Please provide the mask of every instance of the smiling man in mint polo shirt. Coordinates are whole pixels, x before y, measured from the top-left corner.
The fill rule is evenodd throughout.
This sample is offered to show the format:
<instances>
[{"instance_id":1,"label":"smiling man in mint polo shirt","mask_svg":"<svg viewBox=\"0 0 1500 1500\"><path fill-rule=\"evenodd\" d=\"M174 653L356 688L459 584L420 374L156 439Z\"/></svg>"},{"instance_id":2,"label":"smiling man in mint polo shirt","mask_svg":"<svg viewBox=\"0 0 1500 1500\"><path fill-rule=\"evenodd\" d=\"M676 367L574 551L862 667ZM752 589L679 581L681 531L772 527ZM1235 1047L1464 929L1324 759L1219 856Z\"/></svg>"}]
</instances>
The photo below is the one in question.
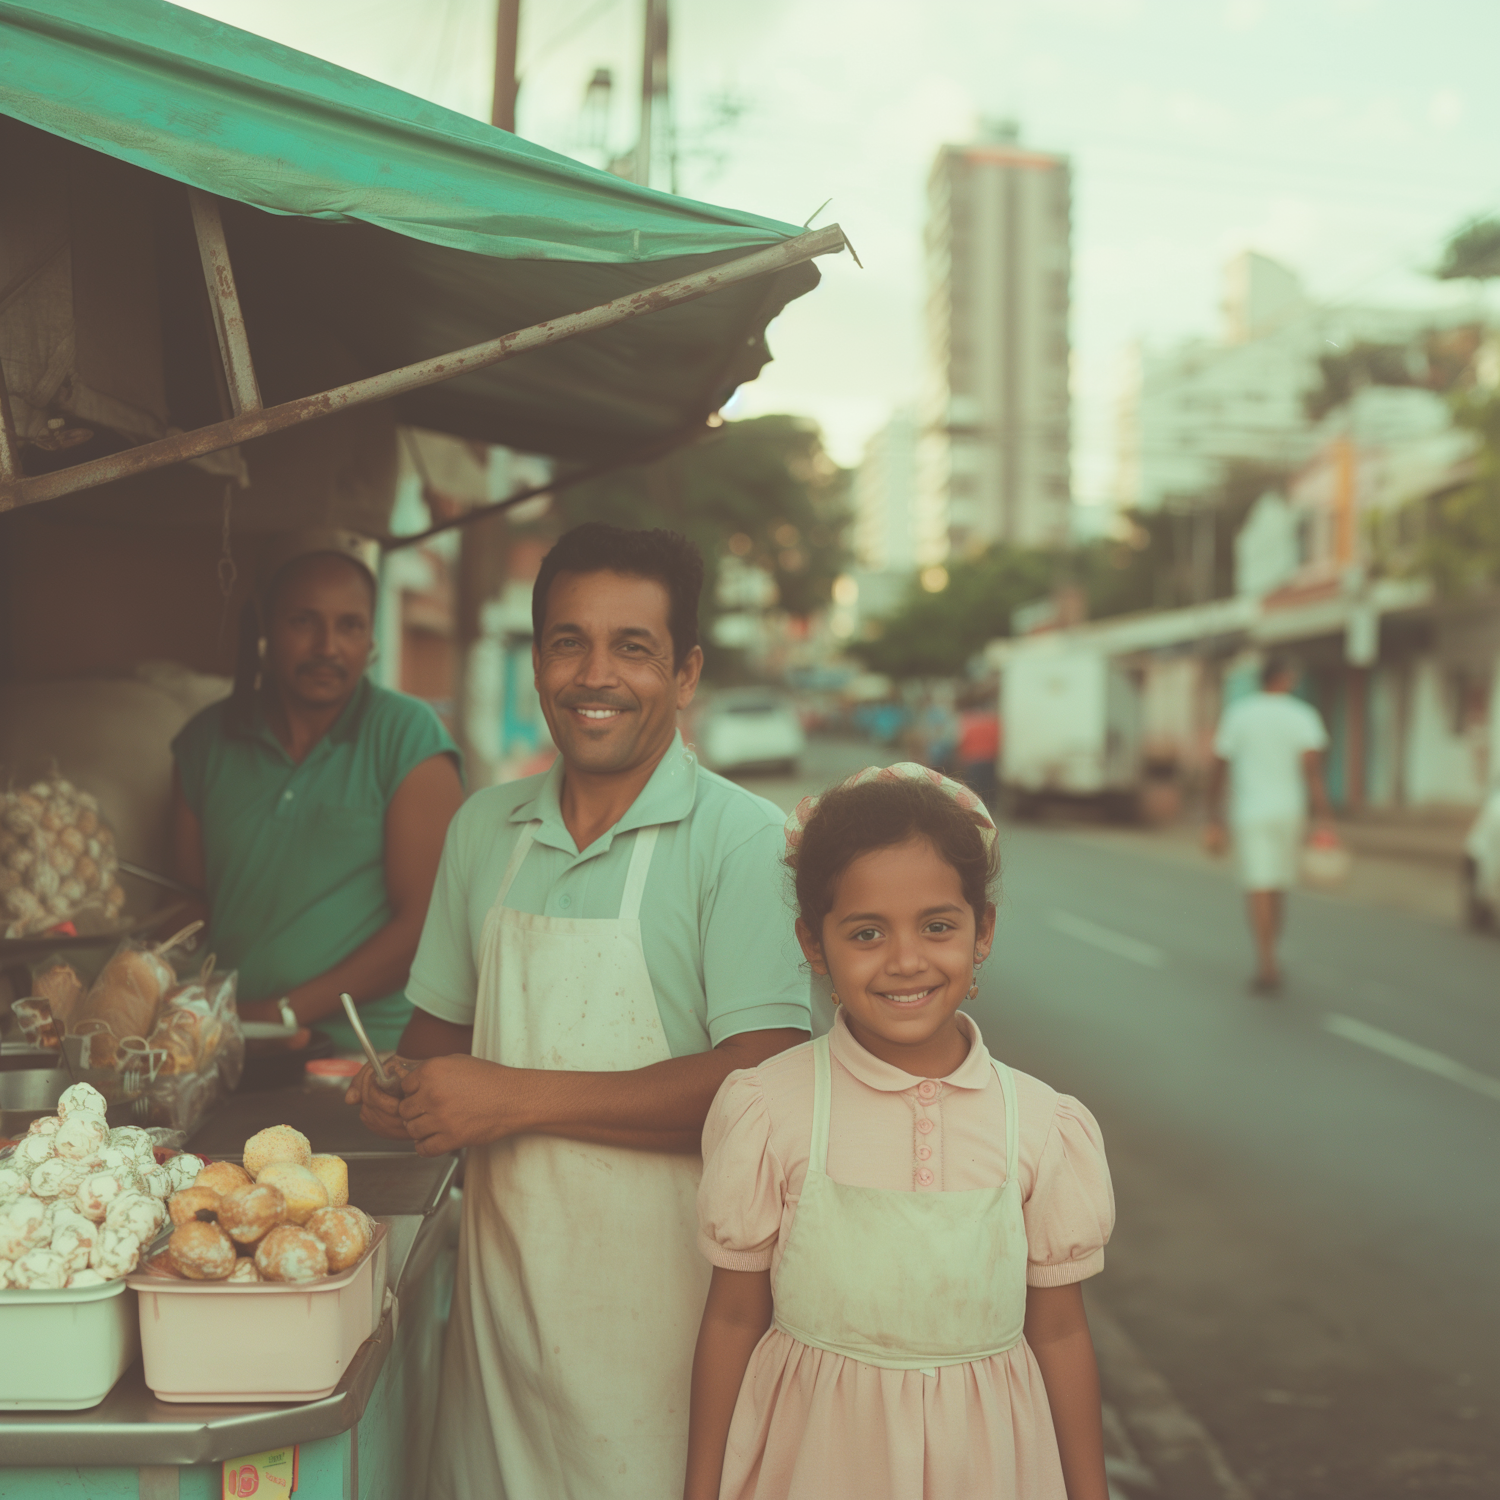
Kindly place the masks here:
<instances>
[{"instance_id":1,"label":"smiling man in mint polo shirt","mask_svg":"<svg viewBox=\"0 0 1500 1500\"><path fill-rule=\"evenodd\" d=\"M696 629L703 560L681 535L588 524L564 535L545 559L533 593L534 663L540 701L560 756L550 773L477 793L455 818L407 993L417 1007L399 1050L424 1061L405 1077L400 1105L373 1089L367 1068L351 1091L371 1129L416 1141L423 1155L468 1147L456 1288L446 1342L429 1494L433 1500L653 1500L682 1492L693 1349L709 1272L697 1246L695 1202L703 1119L724 1078L808 1037L810 978L795 947L782 867L783 816L775 806L700 767L677 731L677 713L692 699L702 662Z\"/></svg>"},{"instance_id":2,"label":"smiling man in mint polo shirt","mask_svg":"<svg viewBox=\"0 0 1500 1500\"><path fill-rule=\"evenodd\" d=\"M358 1053L358 1043L341 1010L340 992L350 992L376 1047L394 1048L412 1011L403 991L425 917L447 826L462 799L457 747L428 705L369 682L375 593L372 544L346 531L297 533L273 551L266 587L245 614L235 693L194 716L174 740L174 847L179 875L207 898L210 944L223 968L238 970L239 1013L249 1020L278 1020L285 1002L302 1026L318 1026L343 1050Z\"/></svg>"}]
</instances>

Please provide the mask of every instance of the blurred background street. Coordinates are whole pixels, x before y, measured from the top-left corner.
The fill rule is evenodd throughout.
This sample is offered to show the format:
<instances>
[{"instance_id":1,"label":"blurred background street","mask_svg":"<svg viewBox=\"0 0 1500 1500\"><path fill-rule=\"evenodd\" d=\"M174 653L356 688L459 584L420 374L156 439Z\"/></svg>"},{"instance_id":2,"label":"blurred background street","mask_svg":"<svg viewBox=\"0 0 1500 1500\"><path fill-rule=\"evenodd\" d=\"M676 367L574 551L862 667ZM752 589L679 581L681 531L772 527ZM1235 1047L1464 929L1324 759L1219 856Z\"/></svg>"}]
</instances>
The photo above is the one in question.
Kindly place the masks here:
<instances>
[{"instance_id":1,"label":"blurred background street","mask_svg":"<svg viewBox=\"0 0 1500 1500\"><path fill-rule=\"evenodd\" d=\"M1270 1002L1247 994L1251 954L1233 874L1177 840L1077 823L1003 826L999 940L974 1010L989 1044L1013 1064L1088 1102L1105 1131L1120 1209L1119 1225L1092 1295L1191 1417L1204 1424L1244 1493L1267 1497L1399 1497L1417 1493L1500 1494L1500 1212L1493 1158L1500 1122L1500 1030L1495 1023L1500 943L1460 928L1456 880L1429 865L1402 866L1438 919L1372 896L1294 894L1286 950L1288 991ZM1138 1456L1157 1487L1114 1481L1121 1496L1232 1497L1193 1442L1183 1447L1133 1408L1135 1364L1113 1365L1101 1340L1107 1395L1128 1431L1139 1417ZM784 805L881 755L865 744L813 740L799 778L745 778L746 786Z\"/></svg>"}]
</instances>

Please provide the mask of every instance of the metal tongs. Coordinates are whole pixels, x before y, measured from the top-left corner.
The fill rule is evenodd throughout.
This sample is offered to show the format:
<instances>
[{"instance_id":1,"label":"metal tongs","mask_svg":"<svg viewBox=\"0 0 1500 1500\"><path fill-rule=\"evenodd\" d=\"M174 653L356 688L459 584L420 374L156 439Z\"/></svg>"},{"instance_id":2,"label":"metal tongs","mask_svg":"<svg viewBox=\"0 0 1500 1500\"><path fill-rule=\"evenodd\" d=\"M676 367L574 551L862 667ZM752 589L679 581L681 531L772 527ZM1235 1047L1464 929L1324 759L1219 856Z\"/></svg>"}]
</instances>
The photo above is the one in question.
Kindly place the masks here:
<instances>
[{"instance_id":1,"label":"metal tongs","mask_svg":"<svg viewBox=\"0 0 1500 1500\"><path fill-rule=\"evenodd\" d=\"M355 1003L349 993L342 993L340 997L346 1015L371 1067L377 1087L383 1092L397 1098L405 1097L401 1081L406 1069L394 1073L382 1063L360 1021Z\"/></svg>"}]
</instances>

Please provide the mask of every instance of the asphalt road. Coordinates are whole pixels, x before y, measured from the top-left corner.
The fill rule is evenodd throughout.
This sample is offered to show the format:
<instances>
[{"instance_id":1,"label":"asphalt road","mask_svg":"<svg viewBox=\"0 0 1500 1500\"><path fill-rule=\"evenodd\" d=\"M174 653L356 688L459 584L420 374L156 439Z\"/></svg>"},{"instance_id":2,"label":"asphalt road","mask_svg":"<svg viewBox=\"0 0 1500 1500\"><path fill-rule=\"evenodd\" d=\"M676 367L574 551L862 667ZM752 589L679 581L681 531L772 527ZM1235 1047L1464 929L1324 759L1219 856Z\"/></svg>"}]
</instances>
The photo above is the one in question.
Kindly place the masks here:
<instances>
[{"instance_id":1,"label":"asphalt road","mask_svg":"<svg viewBox=\"0 0 1500 1500\"><path fill-rule=\"evenodd\" d=\"M1245 1489L1259 1500L1385 1500L1414 1495L1500 1497L1500 944L1406 913L1301 893L1293 897L1286 957L1291 986L1270 1003L1246 994L1251 952L1231 877L1080 832L1011 826L1002 831L1003 885L999 939L974 1010L990 1046L1008 1061L1083 1099L1103 1124L1120 1213L1105 1272L1091 1289L1188 1411L1205 1425ZM797 781L746 783L784 805L879 753L819 743ZM1164 1500L1199 1500L1166 1482Z\"/></svg>"}]
</instances>

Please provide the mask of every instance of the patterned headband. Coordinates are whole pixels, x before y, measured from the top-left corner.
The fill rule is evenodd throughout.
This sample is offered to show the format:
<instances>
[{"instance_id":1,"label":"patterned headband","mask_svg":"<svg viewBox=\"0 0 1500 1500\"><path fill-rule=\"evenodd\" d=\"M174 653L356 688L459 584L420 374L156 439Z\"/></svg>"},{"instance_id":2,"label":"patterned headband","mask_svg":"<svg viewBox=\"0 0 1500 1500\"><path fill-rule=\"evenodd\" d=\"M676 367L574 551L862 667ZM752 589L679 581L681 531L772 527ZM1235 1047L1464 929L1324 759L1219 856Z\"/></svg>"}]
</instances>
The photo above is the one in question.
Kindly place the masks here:
<instances>
[{"instance_id":1,"label":"patterned headband","mask_svg":"<svg viewBox=\"0 0 1500 1500\"><path fill-rule=\"evenodd\" d=\"M978 816L980 834L987 852L992 850L997 839L997 829L989 812L982 800L966 786L927 767L911 762L901 762L886 767L872 766L862 769L838 784L833 791L876 782L928 781L966 810ZM820 796L809 796L802 799L786 820L784 827L788 853L793 855L800 846L803 834L820 801Z\"/></svg>"}]
</instances>

